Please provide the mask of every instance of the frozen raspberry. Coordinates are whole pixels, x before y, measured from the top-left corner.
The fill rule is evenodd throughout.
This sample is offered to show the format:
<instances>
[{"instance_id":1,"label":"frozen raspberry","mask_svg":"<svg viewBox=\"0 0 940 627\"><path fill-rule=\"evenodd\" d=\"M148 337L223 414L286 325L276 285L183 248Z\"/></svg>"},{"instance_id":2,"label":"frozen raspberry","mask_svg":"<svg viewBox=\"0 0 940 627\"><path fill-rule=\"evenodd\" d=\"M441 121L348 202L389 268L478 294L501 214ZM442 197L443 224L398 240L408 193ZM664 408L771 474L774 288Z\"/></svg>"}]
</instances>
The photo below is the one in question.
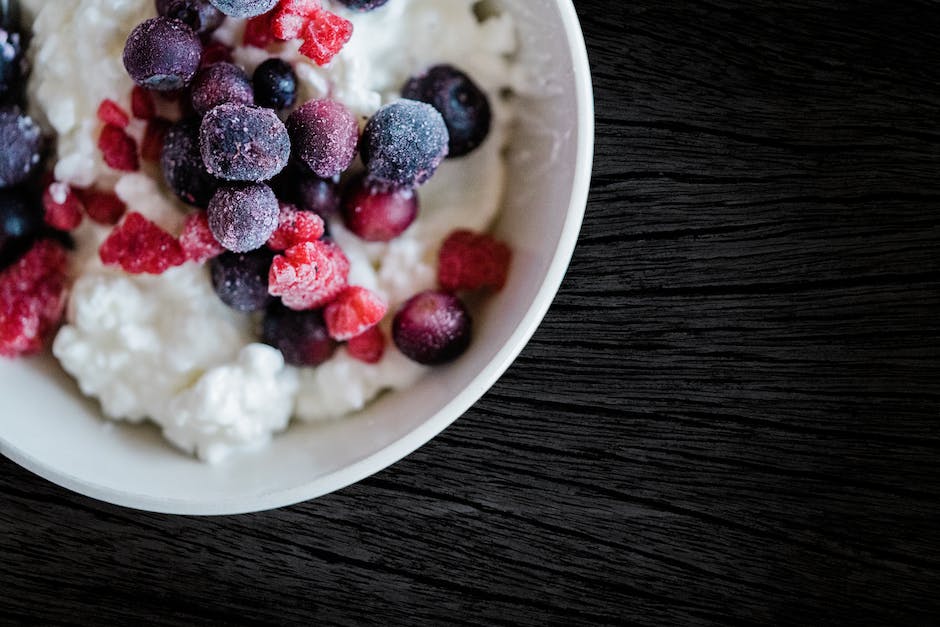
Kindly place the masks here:
<instances>
[{"instance_id":1,"label":"frozen raspberry","mask_svg":"<svg viewBox=\"0 0 940 627\"><path fill-rule=\"evenodd\" d=\"M148 121L145 131L141 147L141 156L145 161L152 162L160 162L162 155L166 136L172 124L170 121L164 118L156 117Z\"/></svg>"},{"instance_id":2,"label":"frozen raspberry","mask_svg":"<svg viewBox=\"0 0 940 627\"><path fill-rule=\"evenodd\" d=\"M156 0L156 8L159 15L177 19L185 23L199 34L207 34L217 29L224 21L225 15L211 4L208 0Z\"/></svg>"},{"instance_id":3,"label":"frozen raspberry","mask_svg":"<svg viewBox=\"0 0 940 627\"><path fill-rule=\"evenodd\" d=\"M288 63L279 58L272 58L262 63L255 71L252 78L256 103L260 106L280 110L292 107L296 101L297 93L297 77L292 66Z\"/></svg>"},{"instance_id":4,"label":"frozen raspberry","mask_svg":"<svg viewBox=\"0 0 940 627\"><path fill-rule=\"evenodd\" d=\"M277 4L279 0L209 0L213 5L226 15L237 18L248 18L260 15L266 13L274 8Z\"/></svg>"},{"instance_id":5,"label":"frozen raspberry","mask_svg":"<svg viewBox=\"0 0 940 627\"><path fill-rule=\"evenodd\" d=\"M348 354L355 359L370 364L378 363L384 355L386 344L386 338L379 326L374 326L359 335L348 340L346 347Z\"/></svg>"},{"instance_id":6,"label":"frozen raspberry","mask_svg":"<svg viewBox=\"0 0 940 627\"><path fill-rule=\"evenodd\" d=\"M110 99L106 99L101 102L97 111L97 116L99 120L107 125L112 125L121 128L126 128L130 120L128 113L123 110L117 103Z\"/></svg>"},{"instance_id":7,"label":"frozen raspberry","mask_svg":"<svg viewBox=\"0 0 940 627\"><path fill-rule=\"evenodd\" d=\"M179 241L187 261L193 261L200 264L225 252L224 248L215 238L210 229L207 212L201 210L186 217L183 229L179 237Z\"/></svg>"},{"instance_id":8,"label":"frozen raspberry","mask_svg":"<svg viewBox=\"0 0 940 627\"><path fill-rule=\"evenodd\" d=\"M7 357L37 353L55 330L62 318L66 300L66 275L67 263L66 252L58 243L48 240L40 240L18 261L0 274L0 355Z\"/></svg>"},{"instance_id":9,"label":"frozen raspberry","mask_svg":"<svg viewBox=\"0 0 940 627\"><path fill-rule=\"evenodd\" d=\"M228 252L210 261L210 270L214 289L222 302L235 310L246 313L264 310L274 299L268 292L268 277L273 253L265 248L246 253L234 253Z\"/></svg>"},{"instance_id":10,"label":"frozen raspberry","mask_svg":"<svg viewBox=\"0 0 940 627\"><path fill-rule=\"evenodd\" d=\"M204 115L217 106L227 103L235 103L247 105L254 105L254 92L252 84L244 70L234 64L224 62L211 65L198 71L191 86L191 95L193 108L200 115Z\"/></svg>"},{"instance_id":11,"label":"frozen raspberry","mask_svg":"<svg viewBox=\"0 0 940 627\"><path fill-rule=\"evenodd\" d=\"M276 196L268 186L261 184L230 184L221 186L214 196L208 207L208 216L210 228L217 241L228 250L235 252L247 252L263 246L275 231L278 225L279 213L279 206Z\"/></svg>"},{"instance_id":12,"label":"frozen raspberry","mask_svg":"<svg viewBox=\"0 0 940 627\"><path fill-rule=\"evenodd\" d=\"M264 49L274 42L275 38L272 34L272 22L273 14L264 14L252 18L247 21L243 37L243 45Z\"/></svg>"},{"instance_id":13,"label":"frozen raspberry","mask_svg":"<svg viewBox=\"0 0 940 627\"><path fill-rule=\"evenodd\" d=\"M350 286L341 292L324 310L324 316L330 336L339 341L345 341L357 336L379 323L388 311L388 305L380 296L365 288L357 286Z\"/></svg>"},{"instance_id":14,"label":"frozen raspberry","mask_svg":"<svg viewBox=\"0 0 940 627\"><path fill-rule=\"evenodd\" d=\"M449 136L445 122L440 113L429 104L411 100L399 100L379 109L369 121L363 132L360 149L363 162L372 177L382 182L400 187L415 188L429 180L448 153Z\"/></svg>"},{"instance_id":15,"label":"frozen raspberry","mask_svg":"<svg viewBox=\"0 0 940 627\"><path fill-rule=\"evenodd\" d=\"M140 165L137 150L137 142L118 126L107 124L102 130L99 138L98 145L103 157L104 162L110 167L116 170L130 172L139 170Z\"/></svg>"},{"instance_id":16,"label":"frozen raspberry","mask_svg":"<svg viewBox=\"0 0 940 627\"><path fill-rule=\"evenodd\" d=\"M148 90L136 84L131 91L131 110L134 117L143 120L149 120L156 117L156 104L152 93Z\"/></svg>"},{"instance_id":17,"label":"frozen raspberry","mask_svg":"<svg viewBox=\"0 0 940 627\"><path fill-rule=\"evenodd\" d=\"M126 41L123 57L124 66L135 83L143 87L160 91L177 90L189 84L197 71L202 53L202 45L196 32L186 24L178 20L166 17L156 17L143 22L134 29Z\"/></svg>"},{"instance_id":18,"label":"frozen raspberry","mask_svg":"<svg viewBox=\"0 0 940 627\"><path fill-rule=\"evenodd\" d=\"M212 109L203 119L200 129L200 150L206 169L216 177L230 181L259 182L271 179L286 166L291 152L291 143L287 130L275 112L269 109L233 103L227 103Z\"/></svg>"},{"instance_id":19,"label":"frozen raspberry","mask_svg":"<svg viewBox=\"0 0 940 627\"><path fill-rule=\"evenodd\" d=\"M300 53L314 60L317 64L322 66L328 64L350 39L353 31L353 26L351 22L340 16L325 10L321 10L306 24L301 34L304 44L299 48Z\"/></svg>"},{"instance_id":20,"label":"frozen raspberry","mask_svg":"<svg viewBox=\"0 0 940 627\"><path fill-rule=\"evenodd\" d=\"M439 254L438 279L440 286L448 290L475 290L487 287L500 290L505 284L511 259L511 250L507 245L486 234L480 234L465 230L456 230L443 241Z\"/></svg>"},{"instance_id":21,"label":"frozen raspberry","mask_svg":"<svg viewBox=\"0 0 940 627\"><path fill-rule=\"evenodd\" d=\"M339 0L340 3L350 9L363 12L370 11L382 6L388 2L388 0Z\"/></svg>"},{"instance_id":22,"label":"frozen raspberry","mask_svg":"<svg viewBox=\"0 0 940 627\"><path fill-rule=\"evenodd\" d=\"M175 124L166 132L161 158L161 166L164 178L169 186L180 199L189 204L202 208L206 208L221 182L210 174L204 165L199 145L200 120L191 117Z\"/></svg>"},{"instance_id":23,"label":"frozen raspberry","mask_svg":"<svg viewBox=\"0 0 940 627\"><path fill-rule=\"evenodd\" d=\"M297 310L307 310L322 307L330 302L346 287L350 267L349 262L342 250L335 243L323 241L314 241L297 245L276 256L272 263L269 279L269 290L272 295L281 297L285 306Z\"/></svg>"},{"instance_id":24,"label":"frozen raspberry","mask_svg":"<svg viewBox=\"0 0 940 627\"><path fill-rule=\"evenodd\" d=\"M15 186L28 180L39 168L44 147L44 141L39 126L17 107L2 107L0 111L0 178L0 188Z\"/></svg>"},{"instance_id":25,"label":"frozen raspberry","mask_svg":"<svg viewBox=\"0 0 940 627\"><path fill-rule=\"evenodd\" d=\"M325 229L324 221L315 213L299 210L294 206L281 203L280 208L279 223L277 228L270 238L267 243L268 247L276 251L283 251L296 245L303 243L317 240L323 236Z\"/></svg>"},{"instance_id":26,"label":"frozen raspberry","mask_svg":"<svg viewBox=\"0 0 940 627\"><path fill-rule=\"evenodd\" d=\"M405 303L393 319L393 339L396 345L403 354L416 362L427 365L437 365L452 361L465 352L471 340L472 322L466 307L457 297L447 292L427 291L414 296Z\"/></svg>"},{"instance_id":27,"label":"frozen raspberry","mask_svg":"<svg viewBox=\"0 0 940 627\"><path fill-rule=\"evenodd\" d=\"M60 182L53 182L45 190L42 200L45 213L45 221L50 227L63 231L70 231L76 228L81 222L83 216L81 200L68 184Z\"/></svg>"},{"instance_id":28,"label":"frozen raspberry","mask_svg":"<svg viewBox=\"0 0 940 627\"><path fill-rule=\"evenodd\" d=\"M321 4L319 0L283 0L272 18L272 34L278 39L285 41L299 38L306 24L317 15L321 9Z\"/></svg>"},{"instance_id":29,"label":"frozen raspberry","mask_svg":"<svg viewBox=\"0 0 940 627\"><path fill-rule=\"evenodd\" d=\"M99 248L99 255L103 264L120 266L124 271L133 274L161 274L171 267L182 265L186 260L182 247L175 238L139 213L132 212L127 215L122 223L115 227Z\"/></svg>"},{"instance_id":30,"label":"frozen raspberry","mask_svg":"<svg viewBox=\"0 0 940 627\"><path fill-rule=\"evenodd\" d=\"M117 224L126 212L127 208L124 202L112 192L91 189L77 191L89 218L100 224L111 225Z\"/></svg>"},{"instance_id":31,"label":"frozen raspberry","mask_svg":"<svg viewBox=\"0 0 940 627\"><path fill-rule=\"evenodd\" d=\"M229 63L233 61L232 49L226 45L218 41L210 41L204 48L200 62L200 67L202 68L210 66L216 63L225 62Z\"/></svg>"},{"instance_id":32,"label":"frozen raspberry","mask_svg":"<svg viewBox=\"0 0 940 627\"><path fill-rule=\"evenodd\" d=\"M360 177L351 182L343 198L342 205L343 220L348 229L365 241L389 241L401 235L416 219L419 209L417 193L412 189L391 187L371 181L366 177Z\"/></svg>"},{"instance_id":33,"label":"frozen raspberry","mask_svg":"<svg viewBox=\"0 0 940 627\"><path fill-rule=\"evenodd\" d=\"M287 120L287 127L295 154L315 175L324 178L330 178L341 173L347 169L355 157L359 134L358 122L353 114L341 103L328 99L310 100L294 111Z\"/></svg>"},{"instance_id":34,"label":"frozen raspberry","mask_svg":"<svg viewBox=\"0 0 940 627\"><path fill-rule=\"evenodd\" d=\"M316 367L332 357L338 345L328 334L321 311L293 311L279 305L273 305L266 313L262 326L262 341L280 350L288 364L301 367Z\"/></svg>"},{"instance_id":35,"label":"frozen raspberry","mask_svg":"<svg viewBox=\"0 0 940 627\"><path fill-rule=\"evenodd\" d=\"M472 80L469 76L451 65L438 65L430 68L423 74L409 80L402 89L402 97L429 103L440 112L446 124L449 135L449 158L460 157L473 151L486 139L491 126L492 114L490 104L486 95Z\"/></svg>"}]
</instances>

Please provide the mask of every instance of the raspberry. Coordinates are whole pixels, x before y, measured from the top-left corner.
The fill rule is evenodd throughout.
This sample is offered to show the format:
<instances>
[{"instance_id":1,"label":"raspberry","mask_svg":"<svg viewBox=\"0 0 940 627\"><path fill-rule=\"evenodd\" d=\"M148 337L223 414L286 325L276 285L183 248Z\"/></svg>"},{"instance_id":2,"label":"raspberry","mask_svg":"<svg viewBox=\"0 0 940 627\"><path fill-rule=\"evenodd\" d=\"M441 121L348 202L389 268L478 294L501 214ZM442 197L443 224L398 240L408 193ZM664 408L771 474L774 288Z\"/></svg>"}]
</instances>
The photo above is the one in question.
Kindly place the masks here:
<instances>
[{"instance_id":1,"label":"raspberry","mask_svg":"<svg viewBox=\"0 0 940 627\"><path fill-rule=\"evenodd\" d=\"M232 49L220 42L213 40L204 47L200 63L201 68L207 67L216 63L223 62L233 62Z\"/></svg>"},{"instance_id":2,"label":"raspberry","mask_svg":"<svg viewBox=\"0 0 940 627\"><path fill-rule=\"evenodd\" d=\"M296 245L317 240L325 233L325 223L317 214L306 211L300 211L296 207L282 203L280 207L279 222L277 229L267 242L268 247L276 251L283 251Z\"/></svg>"},{"instance_id":3,"label":"raspberry","mask_svg":"<svg viewBox=\"0 0 940 627\"><path fill-rule=\"evenodd\" d=\"M147 125L141 147L141 157L148 162L160 162L166 135L172 125L170 121L164 118L157 117L150 120Z\"/></svg>"},{"instance_id":4,"label":"raspberry","mask_svg":"<svg viewBox=\"0 0 940 627\"><path fill-rule=\"evenodd\" d=\"M341 292L324 310L324 317L330 337L340 341L348 340L362 334L370 328L378 324L388 311L388 305L381 297L366 288L351 285Z\"/></svg>"},{"instance_id":5,"label":"raspberry","mask_svg":"<svg viewBox=\"0 0 940 627\"><path fill-rule=\"evenodd\" d=\"M363 333L350 339L346 346L348 354L355 359L366 363L373 364L378 363L382 358L385 352L386 340L385 336L379 326L374 326Z\"/></svg>"},{"instance_id":6,"label":"raspberry","mask_svg":"<svg viewBox=\"0 0 940 627\"><path fill-rule=\"evenodd\" d=\"M53 182L45 190L42 200L45 213L45 221L49 226L62 231L70 231L74 229L82 222L82 204L78 196L66 183L58 182Z\"/></svg>"},{"instance_id":7,"label":"raspberry","mask_svg":"<svg viewBox=\"0 0 940 627\"><path fill-rule=\"evenodd\" d=\"M122 128L126 128L130 120L129 116L117 103L110 99L106 99L101 102L97 111L97 118L104 123Z\"/></svg>"},{"instance_id":8,"label":"raspberry","mask_svg":"<svg viewBox=\"0 0 940 627\"><path fill-rule=\"evenodd\" d=\"M224 247L215 239L209 227L208 216L205 211L199 211L188 216L185 221L183 229L179 237L179 241L186 259L200 264L221 254L225 251Z\"/></svg>"},{"instance_id":9,"label":"raspberry","mask_svg":"<svg viewBox=\"0 0 940 627\"><path fill-rule=\"evenodd\" d=\"M139 213L133 212L128 214L122 223L114 228L99 250L99 256L105 265L117 265L130 274L161 274L171 267L181 265L187 260L180 243L176 239Z\"/></svg>"},{"instance_id":10,"label":"raspberry","mask_svg":"<svg viewBox=\"0 0 940 627\"><path fill-rule=\"evenodd\" d=\"M12 357L39 352L62 318L66 302L65 293L67 259L65 251L58 243L48 240L40 240L18 261L0 274L0 356Z\"/></svg>"},{"instance_id":11,"label":"raspberry","mask_svg":"<svg viewBox=\"0 0 940 627\"><path fill-rule=\"evenodd\" d=\"M271 33L274 38L284 41L288 41L299 37L309 19L303 16L287 12L282 9L274 17L271 22Z\"/></svg>"},{"instance_id":12,"label":"raspberry","mask_svg":"<svg viewBox=\"0 0 940 627\"><path fill-rule=\"evenodd\" d=\"M319 65L323 66L330 62L333 58L351 38L353 30L353 26L351 22L340 16L325 10L321 10L314 15L304 28L302 34L304 42L298 51L313 60Z\"/></svg>"},{"instance_id":13,"label":"raspberry","mask_svg":"<svg viewBox=\"0 0 940 627\"><path fill-rule=\"evenodd\" d=\"M131 91L131 110L134 117L143 120L148 120L153 119L156 115L156 104L152 93L148 90L136 84Z\"/></svg>"},{"instance_id":14,"label":"raspberry","mask_svg":"<svg viewBox=\"0 0 940 627\"><path fill-rule=\"evenodd\" d=\"M139 164L136 141L121 128L112 124L106 124L103 129L99 138L98 146L102 153L105 163L113 169L121 171L138 171Z\"/></svg>"},{"instance_id":15,"label":"raspberry","mask_svg":"<svg viewBox=\"0 0 940 627\"><path fill-rule=\"evenodd\" d=\"M439 254L438 273L438 280L442 288L449 290L475 290L485 287L500 290L506 282L512 252L507 245L486 234L479 234L466 230L457 230L450 234L443 243Z\"/></svg>"},{"instance_id":16,"label":"raspberry","mask_svg":"<svg viewBox=\"0 0 940 627\"><path fill-rule=\"evenodd\" d=\"M273 14L267 13L252 18L247 21L242 43L246 46L251 46L263 49L274 43L274 38L272 35L272 22Z\"/></svg>"},{"instance_id":17,"label":"raspberry","mask_svg":"<svg viewBox=\"0 0 940 627\"><path fill-rule=\"evenodd\" d=\"M322 307L330 302L346 287L350 267L349 262L342 250L336 244L317 240L297 245L276 256L273 260L269 276L269 291L274 296L280 296L285 306L294 310L308 310Z\"/></svg>"},{"instance_id":18,"label":"raspberry","mask_svg":"<svg viewBox=\"0 0 940 627\"><path fill-rule=\"evenodd\" d=\"M105 225L116 225L125 213L127 208L124 202L112 192L90 189L77 191L87 214L95 222Z\"/></svg>"}]
</instances>

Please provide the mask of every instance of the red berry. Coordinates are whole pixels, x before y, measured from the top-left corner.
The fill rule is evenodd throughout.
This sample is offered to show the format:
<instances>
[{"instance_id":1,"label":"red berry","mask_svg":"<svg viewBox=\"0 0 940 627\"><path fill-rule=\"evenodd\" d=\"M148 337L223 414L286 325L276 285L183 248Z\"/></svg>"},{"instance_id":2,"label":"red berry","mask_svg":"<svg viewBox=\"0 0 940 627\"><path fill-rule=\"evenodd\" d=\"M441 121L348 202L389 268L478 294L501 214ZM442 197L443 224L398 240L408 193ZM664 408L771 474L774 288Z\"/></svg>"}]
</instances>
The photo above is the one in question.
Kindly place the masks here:
<instances>
[{"instance_id":1,"label":"red berry","mask_svg":"<svg viewBox=\"0 0 940 627\"><path fill-rule=\"evenodd\" d=\"M511 250L507 245L486 234L480 234L465 230L457 230L450 234L442 244L439 256L438 269L438 282L446 290L475 290L486 287L500 290L505 284L511 259Z\"/></svg>"},{"instance_id":2,"label":"red berry","mask_svg":"<svg viewBox=\"0 0 940 627\"><path fill-rule=\"evenodd\" d=\"M386 338L379 326L374 326L363 333L350 339L346 346L348 354L355 359L366 363L373 364L378 363L384 355L386 343Z\"/></svg>"},{"instance_id":3,"label":"red berry","mask_svg":"<svg viewBox=\"0 0 940 627\"><path fill-rule=\"evenodd\" d=\"M47 186L42 198L45 214L45 221L49 226L62 231L70 231L74 229L82 222L82 203L78 196L66 183L54 182Z\"/></svg>"},{"instance_id":4,"label":"red berry","mask_svg":"<svg viewBox=\"0 0 940 627\"><path fill-rule=\"evenodd\" d=\"M141 157L146 161L155 163L160 161L162 154L165 137L169 129L173 125L170 121L164 118L154 118L149 121L146 128L141 147Z\"/></svg>"},{"instance_id":5,"label":"red berry","mask_svg":"<svg viewBox=\"0 0 940 627\"><path fill-rule=\"evenodd\" d=\"M179 237L179 242L187 260L202 263L220 255L225 251L224 247L215 239L209 226L208 217L206 211L199 211L188 216L185 221L183 229Z\"/></svg>"},{"instance_id":6,"label":"red berry","mask_svg":"<svg viewBox=\"0 0 940 627\"><path fill-rule=\"evenodd\" d=\"M306 17L281 10L276 14L271 23L271 33L274 38L284 41L288 41L294 39L299 38L304 28L308 21Z\"/></svg>"},{"instance_id":7,"label":"red berry","mask_svg":"<svg viewBox=\"0 0 940 627\"><path fill-rule=\"evenodd\" d=\"M268 247L276 251L283 251L302 243L318 240L324 234L325 228L324 221L317 214L306 211L301 211L291 205L281 203L280 207L279 224L276 230L267 243Z\"/></svg>"},{"instance_id":8,"label":"red berry","mask_svg":"<svg viewBox=\"0 0 940 627\"><path fill-rule=\"evenodd\" d=\"M156 104L152 93L148 90L136 84L131 91L131 110L134 117L143 120L150 120L156 116Z\"/></svg>"},{"instance_id":9,"label":"red berry","mask_svg":"<svg viewBox=\"0 0 940 627\"><path fill-rule=\"evenodd\" d=\"M232 49L220 42L214 40L205 46L203 52L200 63L200 68L206 67L221 62L233 62Z\"/></svg>"},{"instance_id":10,"label":"red berry","mask_svg":"<svg viewBox=\"0 0 940 627\"><path fill-rule=\"evenodd\" d=\"M66 277L67 259L65 250L57 243L50 240L40 240L19 260L0 274L0 355L9 357L40 352L45 341L55 330L62 318L66 301Z\"/></svg>"},{"instance_id":11,"label":"red berry","mask_svg":"<svg viewBox=\"0 0 940 627\"><path fill-rule=\"evenodd\" d=\"M320 0L282 0L280 4L279 11L304 16L308 18L313 18L322 7Z\"/></svg>"},{"instance_id":12,"label":"red berry","mask_svg":"<svg viewBox=\"0 0 940 627\"><path fill-rule=\"evenodd\" d=\"M116 195L111 192L91 189L77 191L88 215L95 222L105 225L113 225L118 223L127 210L125 203Z\"/></svg>"},{"instance_id":13,"label":"red berry","mask_svg":"<svg viewBox=\"0 0 940 627\"><path fill-rule=\"evenodd\" d=\"M272 25L273 13L267 13L248 19L246 26L243 39L244 46L251 46L263 49L274 43L274 38L271 33L272 29Z\"/></svg>"},{"instance_id":14,"label":"red berry","mask_svg":"<svg viewBox=\"0 0 940 627\"><path fill-rule=\"evenodd\" d=\"M388 311L388 305L380 296L365 288L357 286L350 286L341 292L324 310L324 317L330 337L340 341L348 340L357 336L379 323Z\"/></svg>"},{"instance_id":15,"label":"red berry","mask_svg":"<svg viewBox=\"0 0 940 627\"><path fill-rule=\"evenodd\" d=\"M349 40L352 36L353 26L351 22L340 16L325 10L321 10L316 13L303 29L302 37L304 42L299 51L313 60L319 65L327 65Z\"/></svg>"},{"instance_id":16,"label":"red berry","mask_svg":"<svg viewBox=\"0 0 940 627\"><path fill-rule=\"evenodd\" d=\"M106 99L101 102L97 111L97 116L99 120L108 125L112 125L124 129L129 123L130 119L128 114L115 102L109 99Z\"/></svg>"},{"instance_id":17,"label":"red berry","mask_svg":"<svg viewBox=\"0 0 940 627\"><path fill-rule=\"evenodd\" d=\"M417 193L411 189L390 187L370 182L366 177L361 177L350 183L342 202L342 210L344 222L348 229L365 241L389 241L401 235L416 219L419 208Z\"/></svg>"},{"instance_id":18,"label":"red berry","mask_svg":"<svg viewBox=\"0 0 940 627\"><path fill-rule=\"evenodd\" d=\"M114 228L99 250L99 256L105 265L117 265L130 274L161 274L171 267L181 265L187 260L180 244L175 238L139 213L133 212L128 214L122 223Z\"/></svg>"},{"instance_id":19,"label":"red berry","mask_svg":"<svg viewBox=\"0 0 940 627\"><path fill-rule=\"evenodd\" d=\"M98 146L102 153L105 163L113 169L121 171L138 171L139 163L136 141L121 128L111 124L106 124L103 129L99 138Z\"/></svg>"},{"instance_id":20,"label":"red berry","mask_svg":"<svg viewBox=\"0 0 940 627\"><path fill-rule=\"evenodd\" d=\"M274 257L269 275L269 291L272 295L281 297L285 306L294 310L307 310L322 307L329 303L346 287L350 267L349 262L342 250L335 243L318 240L299 244Z\"/></svg>"}]
</instances>

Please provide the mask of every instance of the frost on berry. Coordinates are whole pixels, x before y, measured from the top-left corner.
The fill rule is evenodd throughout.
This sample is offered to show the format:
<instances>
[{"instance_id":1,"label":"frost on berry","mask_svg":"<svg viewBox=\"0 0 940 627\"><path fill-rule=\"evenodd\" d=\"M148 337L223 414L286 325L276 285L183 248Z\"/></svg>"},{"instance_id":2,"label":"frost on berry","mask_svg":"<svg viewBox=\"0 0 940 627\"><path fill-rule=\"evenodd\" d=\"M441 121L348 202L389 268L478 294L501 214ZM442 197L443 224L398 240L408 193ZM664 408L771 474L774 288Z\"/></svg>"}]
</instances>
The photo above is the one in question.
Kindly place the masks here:
<instances>
[{"instance_id":1,"label":"frost on berry","mask_svg":"<svg viewBox=\"0 0 940 627\"><path fill-rule=\"evenodd\" d=\"M438 264L438 282L446 290L475 290L483 288L501 289L506 282L511 258L511 250L507 245L486 234L480 234L467 230L457 230L450 234L442 243Z\"/></svg>"},{"instance_id":2,"label":"frost on berry","mask_svg":"<svg viewBox=\"0 0 940 627\"><path fill-rule=\"evenodd\" d=\"M203 263L222 254L226 250L214 237L209 226L208 217L206 211L200 211L187 216L182 231L179 237L179 241L186 259L198 263Z\"/></svg>"},{"instance_id":3,"label":"frost on berry","mask_svg":"<svg viewBox=\"0 0 940 627\"><path fill-rule=\"evenodd\" d=\"M386 338L379 326L373 326L361 334L350 339L347 343L346 348L349 355L353 358L368 364L374 364L379 362L384 355L386 344Z\"/></svg>"},{"instance_id":4,"label":"frost on berry","mask_svg":"<svg viewBox=\"0 0 940 627\"><path fill-rule=\"evenodd\" d=\"M293 310L307 310L322 307L331 302L347 285L350 264L344 253L335 243L319 241L307 242L291 247L273 259L269 276L269 290L272 295L281 297L284 305Z\"/></svg>"},{"instance_id":5,"label":"frost on berry","mask_svg":"<svg viewBox=\"0 0 940 627\"><path fill-rule=\"evenodd\" d=\"M18 261L0 273L0 356L10 357L38 353L43 347L45 342L56 329L63 316L66 299L66 281L67 259L65 250L57 243L50 240L40 240Z\"/></svg>"},{"instance_id":6,"label":"frost on berry","mask_svg":"<svg viewBox=\"0 0 940 627\"><path fill-rule=\"evenodd\" d=\"M103 264L118 266L128 273L135 274L161 274L171 267L181 265L187 260L180 243L175 238L139 213L133 212L127 215L122 223L115 227L99 249L99 255Z\"/></svg>"},{"instance_id":7,"label":"frost on berry","mask_svg":"<svg viewBox=\"0 0 940 627\"><path fill-rule=\"evenodd\" d=\"M350 286L343 290L324 310L324 317L330 337L340 341L348 340L359 335L379 323L388 311L388 306L384 299L368 289L357 286Z\"/></svg>"},{"instance_id":8,"label":"frost on berry","mask_svg":"<svg viewBox=\"0 0 940 627\"><path fill-rule=\"evenodd\" d=\"M280 206L279 223L277 228L267 243L268 247L276 251L283 251L296 245L317 240L324 235L325 226L324 221L317 214L307 211L301 211L291 205L282 203Z\"/></svg>"},{"instance_id":9,"label":"frost on berry","mask_svg":"<svg viewBox=\"0 0 940 627\"><path fill-rule=\"evenodd\" d=\"M82 204L77 194L66 183L58 182L52 182L45 189L42 199L46 223L53 228L63 231L70 231L76 228L81 222L83 216L82 211Z\"/></svg>"}]
</instances>

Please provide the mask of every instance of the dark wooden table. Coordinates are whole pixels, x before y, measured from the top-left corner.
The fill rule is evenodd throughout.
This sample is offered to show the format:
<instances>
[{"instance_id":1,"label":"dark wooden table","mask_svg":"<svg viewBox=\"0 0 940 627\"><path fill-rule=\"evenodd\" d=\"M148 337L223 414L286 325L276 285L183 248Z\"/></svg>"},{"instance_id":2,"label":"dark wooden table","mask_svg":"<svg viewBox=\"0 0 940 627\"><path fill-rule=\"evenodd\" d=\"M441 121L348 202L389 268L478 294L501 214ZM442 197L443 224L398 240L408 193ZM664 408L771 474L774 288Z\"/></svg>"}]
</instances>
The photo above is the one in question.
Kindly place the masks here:
<instances>
[{"instance_id":1,"label":"dark wooden table","mask_svg":"<svg viewBox=\"0 0 940 627\"><path fill-rule=\"evenodd\" d=\"M564 287L538 334L512 369L473 410L421 451L371 479L315 502L257 515L204 519L142 514L94 502L48 484L4 460L0 463L0 621L15 623L30 618L49 624L90 622L174 624L712 624L940 624L940 4L923 0L896 2L579 0L597 85L597 168L582 238Z\"/></svg>"}]
</instances>

